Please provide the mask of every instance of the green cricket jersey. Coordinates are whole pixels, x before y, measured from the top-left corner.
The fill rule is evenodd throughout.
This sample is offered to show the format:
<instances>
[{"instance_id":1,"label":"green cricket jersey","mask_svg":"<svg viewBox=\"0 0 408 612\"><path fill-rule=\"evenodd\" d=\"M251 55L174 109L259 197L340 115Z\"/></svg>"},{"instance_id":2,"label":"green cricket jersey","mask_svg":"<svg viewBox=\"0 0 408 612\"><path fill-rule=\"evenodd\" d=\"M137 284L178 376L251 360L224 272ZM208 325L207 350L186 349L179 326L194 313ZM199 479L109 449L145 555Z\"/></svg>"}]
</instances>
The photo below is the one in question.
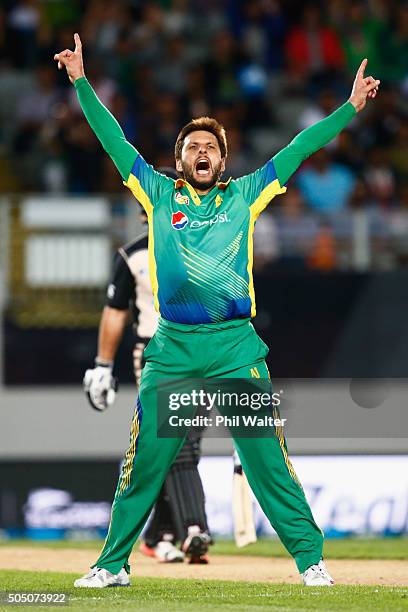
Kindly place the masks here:
<instances>
[{"instance_id":1,"label":"green cricket jersey","mask_svg":"<svg viewBox=\"0 0 408 612\"><path fill-rule=\"evenodd\" d=\"M255 301L252 276L252 239L255 221L259 214L275 195L287 190L279 184L272 160L254 173L239 179L217 184L207 195L199 196L190 184L181 179L175 181L158 173L138 154L126 184L148 213L149 225L149 265L156 308L165 319L176 322L190 324L218 322L238 318L255 316Z\"/></svg>"},{"instance_id":2,"label":"green cricket jersey","mask_svg":"<svg viewBox=\"0 0 408 612\"><path fill-rule=\"evenodd\" d=\"M253 254L253 232L257 217L275 196L286 191L285 183L304 159L331 140L354 117L355 109L349 101L330 116L302 132L286 147L259 169L247 176L218 183L208 194L199 196L191 185L182 179L174 180L155 171L126 139L118 123L98 99L87 80L81 77L75 83L81 106L89 123L118 168L126 185L145 209L149 222L149 265L155 306L163 318L177 323L192 324L210 323L255 316L255 299L252 274Z\"/></svg>"}]
</instances>

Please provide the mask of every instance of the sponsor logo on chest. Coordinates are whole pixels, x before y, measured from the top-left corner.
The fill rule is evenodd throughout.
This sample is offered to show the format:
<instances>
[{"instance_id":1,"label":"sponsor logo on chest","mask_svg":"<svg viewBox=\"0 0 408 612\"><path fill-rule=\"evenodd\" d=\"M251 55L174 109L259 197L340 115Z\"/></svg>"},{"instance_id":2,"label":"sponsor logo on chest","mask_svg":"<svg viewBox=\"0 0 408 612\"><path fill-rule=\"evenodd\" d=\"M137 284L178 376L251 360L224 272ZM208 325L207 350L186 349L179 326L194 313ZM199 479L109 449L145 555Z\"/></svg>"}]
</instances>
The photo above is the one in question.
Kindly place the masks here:
<instances>
[{"instance_id":1,"label":"sponsor logo on chest","mask_svg":"<svg viewBox=\"0 0 408 612\"><path fill-rule=\"evenodd\" d=\"M190 202L189 196L185 195L184 195L180 192L176 192L175 197L175 201L180 205L189 205L189 200Z\"/></svg>"},{"instance_id":2,"label":"sponsor logo on chest","mask_svg":"<svg viewBox=\"0 0 408 612\"><path fill-rule=\"evenodd\" d=\"M187 215L186 215L180 211L179 211L172 213L171 223L174 230L181 230L185 228L189 222Z\"/></svg>"},{"instance_id":3,"label":"sponsor logo on chest","mask_svg":"<svg viewBox=\"0 0 408 612\"><path fill-rule=\"evenodd\" d=\"M218 213L210 219L204 220L195 220L190 223L190 229L194 230L195 229L200 229L208 226L212 226L216 224L230 223L231 220L228 217L227 212Z\"/></svg>"},{"instance_id":4,"label":"sponsor logo on chest","mask_svg":"<svg viewBox=\"0 0 408 612\"><path fill-rule=\"evenodd\" d=\"M187 227L188 223L191 230L196 230L201 229L205 227L210 227L219 224L230 223L231 221L228 216L226 212L218 213L209 219L198 219L190 221L186 214L185 214L180 211L178 211L174 213L173 212L171 221L172 227L176 230L181 230Z\"/></svg>"}]
</instances>

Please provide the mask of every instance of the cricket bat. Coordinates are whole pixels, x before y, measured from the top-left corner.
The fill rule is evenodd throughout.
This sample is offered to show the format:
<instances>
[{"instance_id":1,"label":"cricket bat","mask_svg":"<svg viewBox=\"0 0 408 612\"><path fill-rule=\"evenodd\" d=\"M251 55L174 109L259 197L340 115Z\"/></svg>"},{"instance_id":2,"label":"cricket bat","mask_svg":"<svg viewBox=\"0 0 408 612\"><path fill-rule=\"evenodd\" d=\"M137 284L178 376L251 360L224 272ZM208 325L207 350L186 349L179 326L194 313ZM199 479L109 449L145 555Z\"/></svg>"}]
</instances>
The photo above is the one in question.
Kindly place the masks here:
<instances>
[{"instance_id":1,"label":"cricket bat","mask_svg":"<svg viewBox=\"0 0 408 612\"><path fill-rule=\"evenodd\" d=\"M242 469L237 453L235 451L234 456L233 493L232 503L233 509L234 536L237 547L243 547L249 544L257 541L253 512L251 491L246 477Z\"/></svg>"}]
</instances>

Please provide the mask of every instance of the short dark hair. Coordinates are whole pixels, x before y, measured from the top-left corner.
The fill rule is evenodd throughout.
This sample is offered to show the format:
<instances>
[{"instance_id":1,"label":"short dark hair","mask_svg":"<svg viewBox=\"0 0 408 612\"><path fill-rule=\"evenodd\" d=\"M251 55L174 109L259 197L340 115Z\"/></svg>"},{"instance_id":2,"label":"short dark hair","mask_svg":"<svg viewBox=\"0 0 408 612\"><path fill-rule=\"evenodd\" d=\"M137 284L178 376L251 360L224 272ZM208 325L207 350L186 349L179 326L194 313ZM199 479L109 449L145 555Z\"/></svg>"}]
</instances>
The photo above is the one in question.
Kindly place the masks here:
<instances>
[{"instance_id":1,"label":"short dark hair","mask_svg":"<svg viewBox=\"0 0 408 612\"><path fill-rule=\"evenodd\" d=\"M181 159L181 152L186 136L195 131L206 131L212 133L217 139L219 145L222 159L227 157L227 142L225 129L216 119L204 116L192 120L181 129L178 135L175 146L175 159L177 160Z\"/></svg>"}]
</instances>

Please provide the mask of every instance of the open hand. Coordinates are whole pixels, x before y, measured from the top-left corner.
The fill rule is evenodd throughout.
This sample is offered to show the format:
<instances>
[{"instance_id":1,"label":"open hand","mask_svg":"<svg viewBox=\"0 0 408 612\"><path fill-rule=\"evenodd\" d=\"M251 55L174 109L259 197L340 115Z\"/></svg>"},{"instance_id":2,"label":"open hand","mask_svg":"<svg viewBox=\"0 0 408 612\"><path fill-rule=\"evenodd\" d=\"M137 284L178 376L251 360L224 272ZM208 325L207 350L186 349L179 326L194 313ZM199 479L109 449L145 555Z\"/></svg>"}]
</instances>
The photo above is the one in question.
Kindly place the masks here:
<instances>
[{"instance_id":1,"label":"open hand","mask_svg":"<svg viewBox=\"0 0 408 612\"><path fill-rule=\"evenodd\" d=\"M70 81L71 83L80 78L85 76L83 65L82 48L82 44L78 33L74 33L74 37L75 47L74 51L67 49L54 55L54 60L58 62L58 69L60 70L65 67Z\"/></svg>"},{"instance_id":2,"label":"open hand","mask_svg":"<svg viewBox=\"0 0 408 612\"><path fill-rule=\"evenodd\" d=\"M364 77L364 72L367 66L368 60L364 58L357 72L353 85L352 91L349 100L353 105L358 113L360 111L366 106L367 98L375 98L377 94L380 81L373 78L372 76Z\"/></svg>"}]
</instances>

